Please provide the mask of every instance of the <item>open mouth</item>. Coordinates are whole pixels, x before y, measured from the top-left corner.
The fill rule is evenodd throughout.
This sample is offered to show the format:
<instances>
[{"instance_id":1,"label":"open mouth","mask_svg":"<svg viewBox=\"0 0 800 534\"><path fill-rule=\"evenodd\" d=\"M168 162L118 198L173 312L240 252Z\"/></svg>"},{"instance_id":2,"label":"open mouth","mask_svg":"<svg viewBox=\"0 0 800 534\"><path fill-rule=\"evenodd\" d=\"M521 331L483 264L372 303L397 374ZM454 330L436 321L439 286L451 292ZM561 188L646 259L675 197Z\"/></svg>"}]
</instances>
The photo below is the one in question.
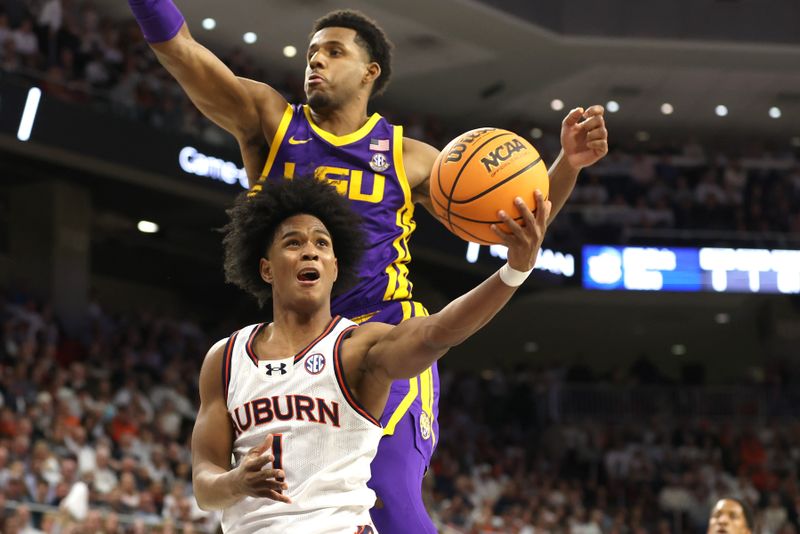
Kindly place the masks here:
<instances>
[{"instance_id":1,"label":"open mouth","mask_svg":"<svg viewBox=\"0 0 800 534\"><path fill-rule=\"evenodd\" d=\"M314 282L320 279L320 275L317 269L313 268L304 268L299 271L297 278L300 282Z\"/></svg>"}]
</instances>

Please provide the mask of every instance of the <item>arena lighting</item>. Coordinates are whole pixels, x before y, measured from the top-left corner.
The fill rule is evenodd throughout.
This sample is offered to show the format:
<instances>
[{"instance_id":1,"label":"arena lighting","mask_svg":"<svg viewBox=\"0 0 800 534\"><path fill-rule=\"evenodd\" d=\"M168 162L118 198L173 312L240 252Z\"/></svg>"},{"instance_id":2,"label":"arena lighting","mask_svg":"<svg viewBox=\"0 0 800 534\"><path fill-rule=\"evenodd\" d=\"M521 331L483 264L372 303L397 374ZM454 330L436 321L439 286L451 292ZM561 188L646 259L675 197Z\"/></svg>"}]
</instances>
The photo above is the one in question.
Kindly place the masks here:
<instances>
[{"instance_id":1,"label":"arena lighting","mask_svg":"<svg viewBox=\"0 0 800 534\"><path fill-rule=\"evenodd\" d=\"M288 58L292 58L296 56L297 52L297 50L294 46L290 45L288 45L283 48L283 55Z\"/></svg>"},{"instance_id":2,"label":"arena lighting","mask_svg":"<svg viewBox=\"0 0 800 534\"><path fill-rule=\"evenodd\" d=\"M248 44L254 44L257 40L257 35L253 32L246 32L243 36L243 41Z\"/></svg>"},{"instance_id":3,"label":"arena lighting","mask_svg":"<svg viewBox=\"0 0 800 534\"><path fill-rule=\"evenodd\" d=\"M538 351L539 349L539 344L534 341L528 341L524 343L523 348L524 352L529 353L534 353Z\"/></svg>"},{"instance_id":4,"label":"arena lighting","mask_svg":"<svg viewBox=\"0 0 800 534\"><path fill-rule=\"evenodd\" d=\"M650 139L650 135L648 132L644 131L638 131L636 134L636 139L641 142L645 142L649 140Z\"/></svg>"},{"instance_id":5,"label":"arena lighting","mask_svg":"<svg viewBox=\"0 0 800 534\"><path fill-rule=\"evenodd\" d=\"M548 249L540 249L536 260L535 269L549 272L558 275L570 278L574 276L575 272L575 260L572 254L559 252ZM476 263L482 246L476 243L469 242L467 249L466 258L469 263ZM489 250L491 256L503 260L507 260L508 249L503 245L490 245Z\"/></svg>"},{"instance_id":6,"label":"arena lighting","mask_svg":"<svg viewBox=\"0 0 800 534\"><path fill-rule=\"evenodd\" d=\"M720 312L722 313L717 313L715 316L715 322L720 325L727 324L730 322L730 316L728 313Z\"/></svg>"},{"instance_id":7,"label":"arena lighting","mask_svg":"<svg viewBox=\"0 0 800 534\"><path fill-rule=\"evenodd\" d=\"M620 108L619 103L613 100L611 100L606 103L606 110L611 113L616 113Z\"/></svg>"},{"instance_id":8,"label":"arena lighting","mask_svg":"<svg viewBox=\"0 0 800 534\"><path fill-rule=\"evenodd\" d=\"M715 109L715 114L720 117L725 117L728 113L728 108L724 105L717 105Z\"/></svg>"},{"instance_id":9,"label":"arena lighting","mask_svg":"<svg viewBox=\"0 0 800 534\"><path fill-rule=\"evenodd\" d=\"M33 126L41 98L42 91L39 88L33 87L29 91L19 126L17 136L20 141L27 142L30 138Z\"/></svg>"},{"instance_id":10,"label":"arena lighting","mask_svg":"<svg viewBox=\"0 0 800 534\"><path fill-rule=\"evenodd\" d=\"M137 228L140 232L145 233L153 234L159 232L159 227L156 223L146 220L142 220L137 223Z\"/></svg>"},{"instance_id":11,"label":"arena lighting","mask_svg":"<svg viewBox=\"0 0 800 534\"><path fill-rule=\"evenodd\" d=\"M213 30L216 26L216 20L212 18L204 18L202 22L202 27L206 30Z\"/></svg>"},{"instance_id":12,"label":"arena lighting","mask_svg":"<svg viewBox=\"0 0 800 534\"><path fill-rule=\"evenodd\" d=\"M671 351L673 355L677 356L681 356L686 354L687 350L686 346L682 344L675 344L671 347Z\"/></svg>"},{"instance_id":13,"label":"arena lighting","mask_svg":"<svg viewBox=\"0 0 800 534\"><path fill-rule=\"evenodd\" d=\"M564 107L564 103L562 100L558 99L553 99L550 103L550 105L551 109L555 111L559 111L563 109Z\"/></svg>"},{"instance_id":14,"label":"arena lighting","mask_svg":"<svg viewBox=\"0 0 800 534\"><path fill-rule=\"evenodd\" d=\"M669 115L673 113L674 109L671 103L663 103L660 108L662 114L667 115Z\"/></svg>"},{"instance_id":15,"label":"arena lighting","mask_svg":"<svg viewBox=\"0 0 800 534\"><path fill-rule=\"evenodd\" d=\"M800 147L800 136L795 136L790 139L790 141L791 145L795 147Z\"/></svg>"},{"instance_id":16,"label":"arena lighting","mask_svg":"<svg viewBox=\"0 0 800 534\"><path fill-rule=\"evenodd\" d=\"M249 185L245 169L238 167L235 163L223 160L215 157L207 156L201 153L193 147L187 146L180 151L178 159L181 169L186 173L221 181L231 185L238 183L243 189L248 189Z\"/></svg>"},{"instance_id":17,"label":"arena lighting","mask_svg":"<svg viewBox=\"0 0 800 534\"><path fill-rule=\"evenodd\" d=\"M535 128L535 127L530 130L530 135L532 139L540 139L543 135L543 131L539 128Z\"/></svg>"},{"instance_id":18,"label":"arena lighting","mask_svg":"<svg viewBox=\"0 0 800 534\"><path fill-rule=\"evenodd\" d=\"M768 112L770 117L774 119L777 119L781 117L782 113L779 107L774 106L770 108Z\"/></svg>"},{"instance_id":19,"label":"arena lighting","mask_svg":"<svg viewBox=\"0 0 800 534\"><path fill-rule=\"evenodd\" d=\"M628 247L588 245L583 247L583 287L587 289L735 293L800 294L800 250L711 248L645 247Z\"/></svg>"}]
</instances>

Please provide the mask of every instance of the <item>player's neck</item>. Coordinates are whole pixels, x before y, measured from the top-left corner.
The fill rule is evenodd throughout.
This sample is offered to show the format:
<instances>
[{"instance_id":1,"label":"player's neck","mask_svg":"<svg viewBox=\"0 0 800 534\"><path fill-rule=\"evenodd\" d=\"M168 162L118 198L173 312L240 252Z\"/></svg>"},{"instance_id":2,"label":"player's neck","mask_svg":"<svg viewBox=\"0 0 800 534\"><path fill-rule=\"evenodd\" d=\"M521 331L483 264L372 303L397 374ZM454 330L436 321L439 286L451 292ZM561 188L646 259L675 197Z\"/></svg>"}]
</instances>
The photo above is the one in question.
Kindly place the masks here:
<instances>
[{"instance_id":1,"label":"player's neck","mask_svg":"<svg viewBox=\"0 0 800 534\"><path fill-rule=\"evenodd\" d=\"M311 114L315 124L324 130L336 136L342 136L355 132L363 126L369 120L366 103L360 99L355 98L339 107L316 110L311 107Z\"/></svg>"},{"instance_id":2,"label":"player's neck","mask_svg":"<svg viewBox=\"0 0 800 534\"><path fill-rule=\"evenodd\" d=\"M303 349L323 332L332 319L329 306L311 312L297 311L277 308L273 310L273 321L264 332L256 341L256 353L260 359L281 359L294 355Z\"/></svg>"}]
</instances>

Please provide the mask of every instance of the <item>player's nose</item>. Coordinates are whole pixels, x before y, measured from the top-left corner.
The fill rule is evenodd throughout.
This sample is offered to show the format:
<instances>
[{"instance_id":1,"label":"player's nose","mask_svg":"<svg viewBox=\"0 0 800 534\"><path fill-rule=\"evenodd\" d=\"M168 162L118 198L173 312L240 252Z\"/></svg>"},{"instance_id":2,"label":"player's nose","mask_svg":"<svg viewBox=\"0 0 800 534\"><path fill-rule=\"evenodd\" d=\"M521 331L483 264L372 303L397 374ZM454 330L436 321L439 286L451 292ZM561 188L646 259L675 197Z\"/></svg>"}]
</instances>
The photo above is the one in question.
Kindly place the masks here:
<instances>
[{"instance_id":1,"label":"player's nose","mask_svg":"<svg viewBox=\"0 0 800 534\"><path fill-rule=\"evenodd\" d=\"M308 62L309 67L313 70L322 69L324 66L322 59L322 54L318 51L311 56Z\"/></svg>"},{"instance_id":2,"label":"player's nose","mask_svg":"<svg viewBox=\"0 0 800 534\"><path fill-rule=\"evenodd\" d=\"M311 243L307 242L303 247L301 253L302 251L302 256L301 256L304 261L315 261L319 259L319 256L317 251Z\"/></svg>"}]
</instances>

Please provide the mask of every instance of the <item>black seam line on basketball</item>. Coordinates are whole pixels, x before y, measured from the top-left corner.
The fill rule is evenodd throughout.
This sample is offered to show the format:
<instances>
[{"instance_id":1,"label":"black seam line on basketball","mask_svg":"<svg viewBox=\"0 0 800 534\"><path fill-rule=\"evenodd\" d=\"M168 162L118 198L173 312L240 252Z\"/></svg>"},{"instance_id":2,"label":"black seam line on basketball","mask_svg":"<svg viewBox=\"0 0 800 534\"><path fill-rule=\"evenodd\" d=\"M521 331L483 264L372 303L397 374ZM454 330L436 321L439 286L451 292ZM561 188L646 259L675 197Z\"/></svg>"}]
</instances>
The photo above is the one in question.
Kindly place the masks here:
<instances>
[{"instance_id":1,"label":"black seam line on basketball","mask_svg":"<svg viewBox=\"0 0 800 534\"><path fill-rule=\"evenodd\" d=\"M480 244L486 245L490 245L493 243L490 243L473 233L468 231L462 227L458 225L452 225L457 228L462 232L473 238Z\"/></svg>"},{"instance_id":2,"label":"black seam line on basketball","mask_svg":"<svg viewBox=\"0 0 800 534\"><path fill-rule=\"evenodd\" d=\"M532 168L542 161L541 155L538 159L524 167L502 181L485 190L476 196L468 199L456 201L451 199L451 203L456 204L465 204L478 199L496 189Z\"/></svg>"},{"instance_id":3,"label":"black seam line on basketball","mask_svg":"<svg viewBox=\"0 0 800 534\"><path fill-rule=\"evenodd\" d=\"M477 223L490 224L500 224L506 222L502 220L490 221L492 220L485 220L471 219L463 216L456 213L451 214L457 218L464 221ZM444 209L444 207L438 199L432 199L440 208ZM520 216L512 219L516 222L521 222L524 217Z\"/></svg>"},{"instance_id":4,"label":"black seam line on basketball","mask_svg":"<svg viewBox=\"0 0 800 534\"><path fill-rule=\"evenodd\" d=\"M438 158L439 163L438 166L437 173L440 178L441 175L441 167L445 158ZM441 184L441 180L440 179L436 181L441 193L441 194L446 197L448 196L443 189ZM491 132L496 131L496 128L489 128L484 132L482 133L487 133L487 134ZM501 135L505 135L512 132L504 132L506 133L500 134ZM480 139L480 134L479 136L479 137L475 139ZM462 169L463 171L463 167L462 165ZM483 146L482 144L481 147ZM451 193L452 195L452 190Z\"/></svg>"},{"instance_id":5,"label":"black seam line on basketball","mask_svg":"<svg viewBox=\"0 0 800 534\"><path fill-rule=\"evenodd\" d=\"M515 134L508 132L504 132L488 139L475 149L460 168L453 182L449 195L447 195L448 201L447 209L446 211L448 215L448 223L451 224L451 230L452 228L452 223L450 219L450 205L452 202L452 195L463 172L471 160L478 152L483 147L493 141L501 137L508 136L514 136ZM441 168L441 161L440 166Z\"/></svg>"}]
</instances>

